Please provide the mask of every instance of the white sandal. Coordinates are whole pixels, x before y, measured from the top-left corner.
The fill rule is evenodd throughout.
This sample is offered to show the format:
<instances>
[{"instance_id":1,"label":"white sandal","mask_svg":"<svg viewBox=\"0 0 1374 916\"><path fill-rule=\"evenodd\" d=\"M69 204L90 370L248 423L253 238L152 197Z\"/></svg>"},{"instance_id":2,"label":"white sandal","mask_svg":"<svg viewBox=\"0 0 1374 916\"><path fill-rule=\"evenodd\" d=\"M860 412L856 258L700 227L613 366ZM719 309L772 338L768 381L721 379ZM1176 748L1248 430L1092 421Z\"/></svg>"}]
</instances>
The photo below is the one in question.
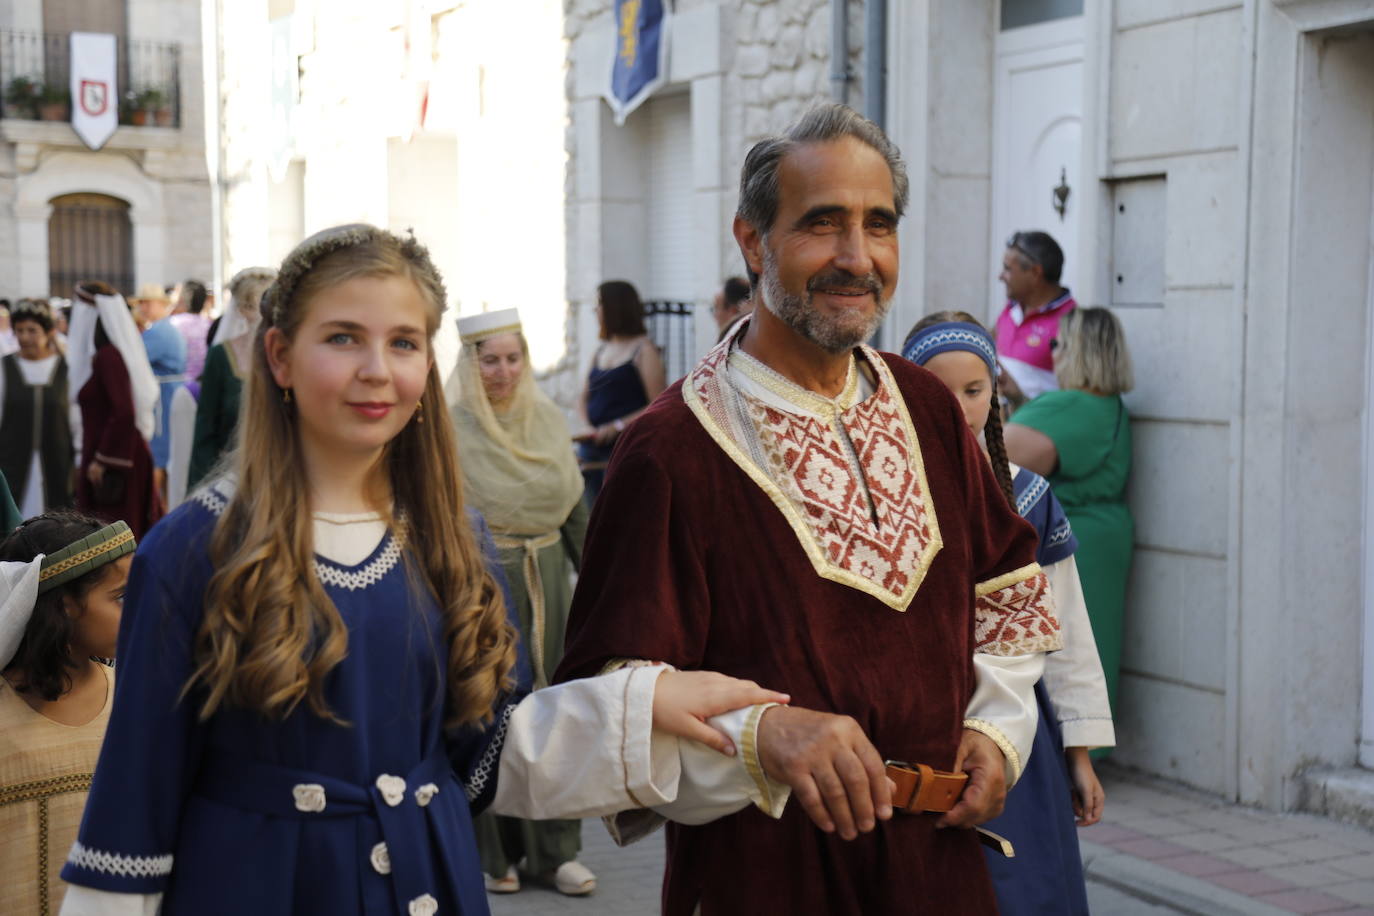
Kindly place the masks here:
<instances>
[{"instance_id":1,"label":"white sandal","mask_svg":"<svg viewBox=\"0 0 1374 916\"><path fill-rule=\"evenodd\" d=\"M575 860L571 860L560 865L554 873L554 886L561 893L568 896L584 896L590 894L596 890L596 877L586 866Z\"/></svg>"},{"instance_id":2,"label":"white sandal","mask_svg":"<svg viewBox=\"0 0 1374 916\"><path fill-rule=\"evenodd\" d=\"M518 892L521 888L519 877L514 865L508 867L506 874L499 878L484 874L485 889L490 893L501 894L508 894Z\"/></svg>"}]
</instances>

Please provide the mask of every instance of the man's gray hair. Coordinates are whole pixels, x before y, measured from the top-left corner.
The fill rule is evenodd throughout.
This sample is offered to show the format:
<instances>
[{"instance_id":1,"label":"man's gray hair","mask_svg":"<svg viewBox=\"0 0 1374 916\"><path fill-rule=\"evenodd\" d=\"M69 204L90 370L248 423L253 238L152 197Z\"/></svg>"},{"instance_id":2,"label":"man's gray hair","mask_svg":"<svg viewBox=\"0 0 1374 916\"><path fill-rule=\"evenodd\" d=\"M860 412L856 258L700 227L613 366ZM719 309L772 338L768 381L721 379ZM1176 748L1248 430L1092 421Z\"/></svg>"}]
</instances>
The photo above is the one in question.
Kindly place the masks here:
<instances>
[{"instance_id":1,"label":"man's gray hair","mask_svg":"<svg viewBox=\"0 0 1374 916\"><path fill-rule=\"evenodd\" d=\"M909 184L906 168L899 151L879 126L848 107L837 103L814 106L779 136L771 137L756 143L747 154L742 168L737 216L754 226L764 237L769 234L777 214L779 203L779 170L782 159L800 145L825 142L850 137L858 140L881 154L888 164L892 179L895 212L900 219L908 201Z\"/></svg>"}]
</instances>

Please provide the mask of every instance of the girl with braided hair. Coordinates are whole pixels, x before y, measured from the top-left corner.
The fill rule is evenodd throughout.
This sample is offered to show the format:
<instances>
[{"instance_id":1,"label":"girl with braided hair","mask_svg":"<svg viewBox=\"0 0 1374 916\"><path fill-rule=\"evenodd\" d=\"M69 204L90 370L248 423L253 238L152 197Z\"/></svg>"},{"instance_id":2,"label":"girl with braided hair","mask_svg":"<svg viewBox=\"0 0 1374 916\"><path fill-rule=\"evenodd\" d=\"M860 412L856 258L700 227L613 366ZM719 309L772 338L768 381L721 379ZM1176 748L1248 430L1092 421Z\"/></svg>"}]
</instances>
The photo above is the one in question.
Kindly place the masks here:
<instances>
[{"instance_id":1,"label":"girl with braided hair","mask_svg":"<svg viewBox=\"0 0 1374 916\"><path fill-rule=\"evenodd\" d=\"M726 735L705 719L784 696L720 675L642 665L529 693L529 665L520 647L502 574L484 521L465 507L458 454L431 345L446 302L443 284L423 245L370 226L349 224L310 236L287 257L263 299L230 474L212 479L154 529L134 559L118 646L121 671L111 721L80 833L61 875L72 885L62 913L252 914L256 916L485 914L487 906L471 817L485 808L524 818L581 817L650 805L705 818L748 805L757 790Z\"/></svg>"},{"instance_id":2,"label":"girl with braided hair","mask_svg":"<svg viewBox=\"0 0 1374 916\"><path fill-rule=\"evenodd\" d=\"M1009 462L1003 440L997 382L999 371L994 342L985 328L967 312L945 311L926 316L914 326L903 345L903 356L935 374L958 398L969 426L982 445L1009 503L1036 528L1040 541L1036 559L1052 582L1065 648L1047 656L1043 678L1035 687L1039 718L1032 754L1020 779L1008 796L1003 813L984 826L1007 837L1017 849L1016 858L986 855L1000 912L1007 914L1087 914L1086 892L1074 823L1084 827L1099 821L1105 798L1089 757L1090 748L1114 745L1114 735L1101 662L1098 657L1073 555L1078 547L1066 516L1043 477Z\"/></svg>"}]
</instances>

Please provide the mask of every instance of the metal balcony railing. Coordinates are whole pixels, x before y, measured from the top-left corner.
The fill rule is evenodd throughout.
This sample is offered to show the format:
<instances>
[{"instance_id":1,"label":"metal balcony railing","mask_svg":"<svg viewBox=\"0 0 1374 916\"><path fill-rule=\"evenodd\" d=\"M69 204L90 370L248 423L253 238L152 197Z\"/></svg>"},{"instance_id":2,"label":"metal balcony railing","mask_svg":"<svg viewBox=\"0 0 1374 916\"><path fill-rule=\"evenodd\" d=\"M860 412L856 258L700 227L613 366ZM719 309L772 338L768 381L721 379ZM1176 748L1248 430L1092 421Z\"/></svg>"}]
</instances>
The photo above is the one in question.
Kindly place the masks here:
<instances>
[{"instance_id":1,"label":"metal balcony railing","mask_svg":"<svg viewBox=\"0 0 1374 916\"><path fill-rule=\"evenodd\" d=\"M68 34L49 34L0 30L0 118L11 118L67 121L70 117L70 40ZM116 76L120 124L179 127L181 119L179 71L181 47L177 44L116 37Z\"/></svg>"}]
</instances>

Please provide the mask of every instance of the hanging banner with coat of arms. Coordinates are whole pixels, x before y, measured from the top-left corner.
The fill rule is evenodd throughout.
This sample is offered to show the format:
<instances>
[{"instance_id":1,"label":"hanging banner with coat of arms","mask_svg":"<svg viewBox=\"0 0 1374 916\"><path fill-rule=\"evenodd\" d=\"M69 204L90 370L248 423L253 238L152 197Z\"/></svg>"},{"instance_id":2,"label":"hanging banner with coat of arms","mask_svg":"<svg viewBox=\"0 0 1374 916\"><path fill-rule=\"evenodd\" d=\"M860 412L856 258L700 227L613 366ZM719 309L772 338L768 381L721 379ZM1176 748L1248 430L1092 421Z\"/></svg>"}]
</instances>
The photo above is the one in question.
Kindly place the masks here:
<instances>
[{"instance_id":1,"label":"hanging banner with coat of arms","mask_svg":"<svg viewBox=\"0 0 1374 916\"><path fill-rule=\"evenodd\" d=\"M614 9L615 33L615 51L606 98L614 113L617 125L622 125L628 115L646 100L660 86L668 80L669 11L666 0L615 0Z\"/></svg>"},{"instance_id":2,"label":"hanging banner with coat of arms","mask_svg":"<svg viewBox=\"0 0 1374 916\"><path fill-rule=\"evenodd\" d=\"M70 37L70 72L71 122L74 130L86 145L93 150L99 150L115 131L118 125L116 71L116 42L114 34L71 32Z\"/></svg>"}]
</instances>

